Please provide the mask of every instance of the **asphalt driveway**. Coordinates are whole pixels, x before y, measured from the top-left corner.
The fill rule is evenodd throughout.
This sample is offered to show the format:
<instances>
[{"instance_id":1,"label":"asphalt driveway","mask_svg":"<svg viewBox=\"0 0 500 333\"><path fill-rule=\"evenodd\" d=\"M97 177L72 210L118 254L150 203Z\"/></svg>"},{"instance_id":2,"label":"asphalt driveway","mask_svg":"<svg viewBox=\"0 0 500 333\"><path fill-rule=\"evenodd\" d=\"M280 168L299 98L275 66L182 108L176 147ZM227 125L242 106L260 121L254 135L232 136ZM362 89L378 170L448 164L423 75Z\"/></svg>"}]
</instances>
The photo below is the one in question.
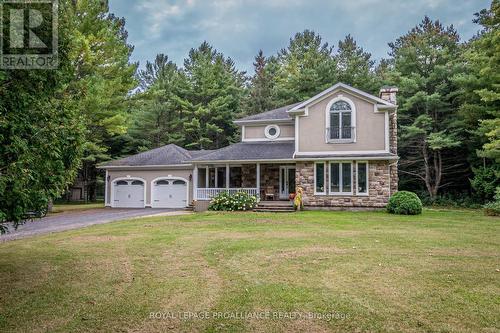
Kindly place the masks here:
<instances>
[{"instance_id":1,"label":"asphalt driveway","mask_svg":"<svg viewBox=\"0 0 500 333\"><path fill-rule=\"evenodd\" d=\"M142 209L116 209L107 208L103 209L94 209L78 211L70 211L62 213L52 214L44 218L28 221L24 224L19 226L17 230L10 226L8 234L0 235L0 242L43 234L81 228L92 225L106 223L114 221L146 216L159 215L178 215L187 214L190 212L180 209L154 209L150 208Z\"/></svg>"}]
</instances>

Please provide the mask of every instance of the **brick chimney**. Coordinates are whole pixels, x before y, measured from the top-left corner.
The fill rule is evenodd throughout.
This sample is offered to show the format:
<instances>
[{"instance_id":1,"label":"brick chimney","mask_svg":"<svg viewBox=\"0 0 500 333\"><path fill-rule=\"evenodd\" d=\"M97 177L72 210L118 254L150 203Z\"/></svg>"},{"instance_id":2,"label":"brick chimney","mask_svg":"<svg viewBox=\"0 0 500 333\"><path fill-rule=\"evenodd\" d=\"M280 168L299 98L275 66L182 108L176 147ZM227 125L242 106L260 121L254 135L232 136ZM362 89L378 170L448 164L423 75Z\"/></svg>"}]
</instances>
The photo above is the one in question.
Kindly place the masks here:
<instances>
[{"instance_id":1,"label":"brick chimney","mask_svg":"<svg viewBox=\"0 0 500 333\"><path fill-rule=\"evenodd\" d=\"M389 102L393 104L396 104L396 95L398 91L398 89L397 87L389 86L384 86L380 89L379 96L380 98Z\"/></svg>"}]
</instances>

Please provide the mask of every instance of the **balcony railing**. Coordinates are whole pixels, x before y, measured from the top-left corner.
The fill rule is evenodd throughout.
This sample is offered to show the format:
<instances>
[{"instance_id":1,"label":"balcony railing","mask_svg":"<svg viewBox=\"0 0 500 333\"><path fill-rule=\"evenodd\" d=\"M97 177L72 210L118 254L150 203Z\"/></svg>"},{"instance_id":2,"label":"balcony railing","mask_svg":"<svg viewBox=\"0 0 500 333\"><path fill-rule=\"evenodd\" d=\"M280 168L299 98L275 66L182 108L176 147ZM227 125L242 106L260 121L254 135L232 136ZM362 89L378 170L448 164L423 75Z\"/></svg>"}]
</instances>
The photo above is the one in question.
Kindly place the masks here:
<instances>
[{"instance_id":1,"label":"balcony railing","mask_svg":"<svg viewBox=\"0 0 500 333\"><path fill-rule=\"evenodd\" d=\"M258 189L256 188L198 188L197 191L197 199L200 200L209 200L220 193L224 192L228 192L230 194L234 194L238 192L245 192L249 194L249 195L253 195L258 196Z\"/></svg>"},{"instance_id":2,"label":"balcony railing","mask_svg":"<svg viewBox=\"0 0 500 333\"><path fill-rule=\"evenodd\" d=\"M326 129L326 135L327 141L343 140L350 141L354 141L355 135L355 127L330 127Z\"/></svg>"}]
</instances>

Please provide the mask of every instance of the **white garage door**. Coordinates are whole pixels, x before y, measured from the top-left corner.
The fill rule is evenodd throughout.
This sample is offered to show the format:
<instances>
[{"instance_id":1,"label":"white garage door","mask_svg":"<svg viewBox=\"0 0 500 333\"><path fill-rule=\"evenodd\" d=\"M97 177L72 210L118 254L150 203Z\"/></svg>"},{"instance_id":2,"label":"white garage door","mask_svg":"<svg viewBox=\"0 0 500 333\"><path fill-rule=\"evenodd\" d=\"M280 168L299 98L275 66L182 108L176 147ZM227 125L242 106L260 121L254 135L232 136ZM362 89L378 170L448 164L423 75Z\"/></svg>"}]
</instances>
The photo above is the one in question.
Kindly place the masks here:
<instances>
[{"instance_id":1,"label":"white garage door","mask_svg":"<svg viewBox=\"0 0 500 333\"><path fill-rule=\"evenodd\" d=\"M177 179L161 179L154 182L152 190L152 207L157 208L181 208L187 206L187 195L188 187L186 181Z\"/></svg>"},{"instance_id":2,"label":"white garage door","mask_svg":"<svg viewBox=\"0 0 500 333\"><path fill-rule=\"evenodd\" d=\"M144 182L140 180L117 180L114 185L114 190L113 207L128 208L144 208Z\"/></svg>"}]
</instances>

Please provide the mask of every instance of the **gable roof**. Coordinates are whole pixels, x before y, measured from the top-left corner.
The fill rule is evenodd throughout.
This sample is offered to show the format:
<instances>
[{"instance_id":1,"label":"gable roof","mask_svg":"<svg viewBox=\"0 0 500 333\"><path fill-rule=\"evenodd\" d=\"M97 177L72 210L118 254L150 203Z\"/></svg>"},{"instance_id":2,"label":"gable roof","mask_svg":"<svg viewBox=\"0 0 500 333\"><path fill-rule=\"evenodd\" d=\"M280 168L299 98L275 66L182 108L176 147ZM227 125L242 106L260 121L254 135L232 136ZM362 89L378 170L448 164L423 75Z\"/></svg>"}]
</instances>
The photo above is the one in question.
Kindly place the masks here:
<instances>
[{"instance_id":1,"label":"gable roof","mask_svg":"<svg viewBox=\"0 0 500 333\"><path fill-rule=\"evenodd\" d=\"M257 161L264 160L284 160L293 159L293 157L295 146L293 142L275 142L271 141L269 142L241 142L229 145L229 146L216 150L211 153L192 159L193 162L208 161L250 161L257 160Z\"/></svg>"},{"instance_id":2,"label":"gable roof","mask_svg":"<svg viewBox=\"0 0 500 333\"><path fill-rule=\"evenodd\" d=\"M375 103L380 105L379 108L384 109L393 109L397 107L396 105L391 103L376 96L367 93L363 91L340 82L336 84L305 101L298 104L286 112L291 113L302 112L302 109L306 106L317 100L334 91L337 89L342 89L353 93L361 96Z\"/></svg>"},{"instance_id":3,"label":"gable roof","mask_svg":"<svg viewBox=\"0 0 500 333\"><path fill-rule=\"evenodd\" d=\"M294 120L289 116L290 115L286 112L301 103L299 102L271 110L267 111L257 114L248 116L234 121L237 125L239 123L254 122L270 120L290 121Z\"/></svg>"},{"instance_id":4,"label":"gable roof","mask_svg":"<svg viewBox=\"0 0 500 333\"><path fill-rule=\"evenodd\" d=\"M174 144L169 144L164 146L137 154L120 159L111 161L104 163L99 166L104 168L117 166L153 166L176 165L190 164L190 160L194 157L199 157L207 154L213 152L212 150L207 150L189 151Z\"/></svg>"}]
</instances>

